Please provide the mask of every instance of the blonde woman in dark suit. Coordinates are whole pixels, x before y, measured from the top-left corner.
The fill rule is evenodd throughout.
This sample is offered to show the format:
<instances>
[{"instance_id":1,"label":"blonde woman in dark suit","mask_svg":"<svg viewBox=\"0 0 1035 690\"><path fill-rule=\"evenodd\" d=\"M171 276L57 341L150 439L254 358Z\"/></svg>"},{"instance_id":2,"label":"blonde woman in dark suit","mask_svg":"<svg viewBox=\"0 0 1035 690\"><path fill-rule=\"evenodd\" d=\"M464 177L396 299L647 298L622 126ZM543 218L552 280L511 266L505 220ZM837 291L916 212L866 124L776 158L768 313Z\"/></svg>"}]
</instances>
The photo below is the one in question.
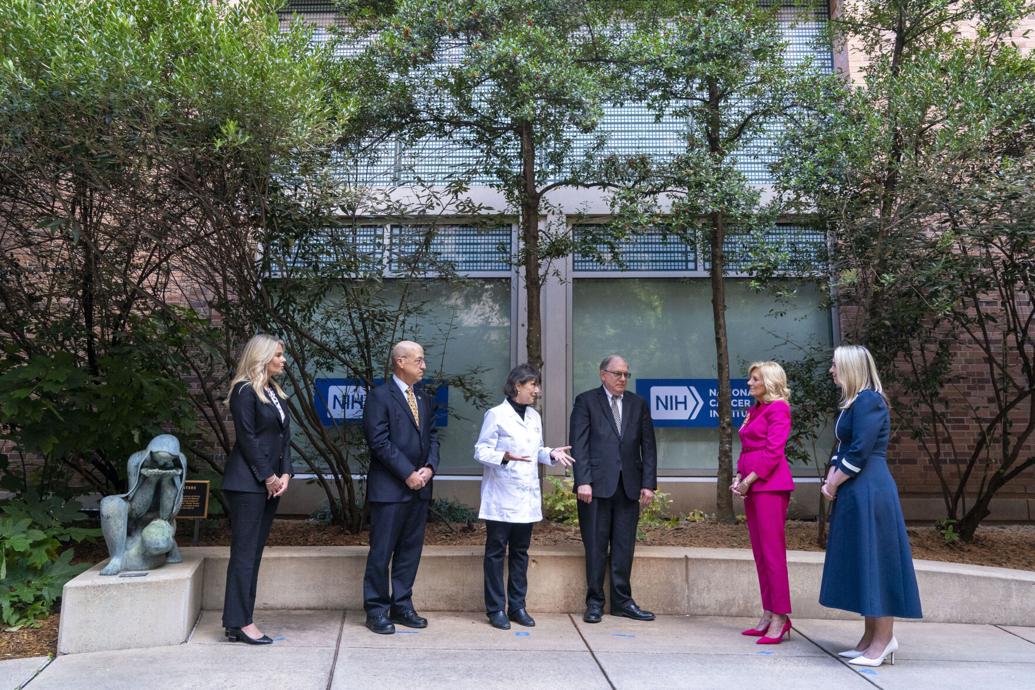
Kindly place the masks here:
<instances>
[{"instance_id":1,"label":"blonde woman in dark suit","mask_svg":"<svg viewBox=\"0 0 1035 690\"><path fill-rule=\"evenodd\" d=\"M284 343L270 336L260 334L251 338L244 348L227 399L234 422L235 444L226 463L222 488L230 512L231 540L223 613L223 623L227 639L252 644L271 644L273 640L262 632L253 621L258 571L264 546L281 496L286 490L292 474L290 452L290 419L285 408L285 393L273 379L285 370Z\"/></svg>"}]
</instances>

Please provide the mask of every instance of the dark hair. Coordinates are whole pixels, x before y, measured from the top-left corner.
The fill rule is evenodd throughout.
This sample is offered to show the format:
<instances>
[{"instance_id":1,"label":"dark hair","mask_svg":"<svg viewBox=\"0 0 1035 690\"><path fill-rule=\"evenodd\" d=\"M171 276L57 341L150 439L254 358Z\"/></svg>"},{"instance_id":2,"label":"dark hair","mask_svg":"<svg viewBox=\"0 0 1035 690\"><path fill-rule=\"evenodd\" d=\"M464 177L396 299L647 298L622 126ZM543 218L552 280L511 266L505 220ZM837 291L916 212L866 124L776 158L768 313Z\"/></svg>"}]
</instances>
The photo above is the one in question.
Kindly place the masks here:
<instances>
[{"instance_id":1,"label":"dark hair","mask_svg":"<svg viewBox=\"0 0 1035 690\"><path fill-rule=\"evenodd\" d=\"M523 363L513 368L508 375L503 390L507 398L514 399L517 394L517 386L533 380L541 383L541 379L539 371L527 363Z\"/></svg>"}]
</instances>

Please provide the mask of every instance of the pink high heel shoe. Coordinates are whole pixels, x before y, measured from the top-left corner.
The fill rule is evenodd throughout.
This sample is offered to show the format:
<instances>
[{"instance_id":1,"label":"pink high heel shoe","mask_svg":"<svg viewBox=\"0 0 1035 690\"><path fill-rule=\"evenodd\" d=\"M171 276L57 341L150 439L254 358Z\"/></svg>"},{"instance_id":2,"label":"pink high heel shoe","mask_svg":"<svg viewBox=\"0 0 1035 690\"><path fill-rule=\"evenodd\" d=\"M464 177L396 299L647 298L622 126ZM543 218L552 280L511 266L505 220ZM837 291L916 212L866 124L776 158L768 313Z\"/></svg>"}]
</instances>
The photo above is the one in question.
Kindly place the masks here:
<instances>
[{"instance_id":1,"label":"pink high heel shoe","mask_svg":"<svg viewBox=\"0 0 1035 690\"><path fill-rule=\"evenodd\" d=\"M757 640L755 644L779 644L785 635L790 639L790 632L792 623L790 618L788 616L782 628L777 636L772 638L764 635Z\"/></svg>"},{"instance_id":2,"label":"pink high heel shoe","mask_svg":"<svg viewBox=\"0 0 1035 690\"><path fill-rule=\"evenodd\" d=\"M760 637L764 636L767 631L768 627L760 630L759 629L751 628L742 631L740 635L755 637Z\"/></svg>"}]
</instances>

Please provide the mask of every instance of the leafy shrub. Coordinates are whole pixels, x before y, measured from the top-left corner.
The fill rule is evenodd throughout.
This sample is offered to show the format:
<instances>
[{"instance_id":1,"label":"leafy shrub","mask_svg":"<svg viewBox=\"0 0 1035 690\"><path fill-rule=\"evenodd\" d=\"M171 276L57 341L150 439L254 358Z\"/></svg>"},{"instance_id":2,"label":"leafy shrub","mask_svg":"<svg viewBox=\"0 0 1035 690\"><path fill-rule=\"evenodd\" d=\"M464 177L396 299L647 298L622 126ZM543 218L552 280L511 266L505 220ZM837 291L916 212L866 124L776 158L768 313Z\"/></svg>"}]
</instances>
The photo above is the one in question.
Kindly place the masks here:
<instances>
[{"instance_id":1,"label":"leafy shrub","mask_svg":"<svg viewBox=\"0 0 1035 690\"><path fill-rule=\"evenodd\" d=\"M702 510L694 509L689 512L684 518L685 522L692 523L701 523L709 520L709 515Z\"/></svg>"},{"instance_id":2,"label":"leafy shrub","mask_svg":"<svg viewBox=\"0 0 1035 690\"><path fill-rule=\"evenodd\" d=\"M942 538L946 545L951 545L959 543L961 537L959 529L958 521L950 518L945 518L935 522L935 528Z\"/></svg>"},{"instance_id":3,"label":"leafy shrub","mask_svg":"<svg viewBox=\"0 0 1035 690\"><path fill-rule=\"evenodd\" d=\"M429 508L429 519L431 522L452 523L464 523L469 525L478 520L478 516L477 512L461 502L451 499L433 499Z\"/></svg>"},{"instance_id":4,"label":"leafy shrub","mask_svg":"<svg viewBox=\"0 0 1035 690\"><path fill-rule=\"evenodd\" d=\"M547 476L546 480L553 490L544 493L543 498L544 515L549 520L563 524L572 525L578 525L577 499L574 490L573 479L568 477Z\"/></svg>"},{"instance_id":5,"label":"leafy shrub","mask_svg":"<svg viewBox=\"0 0 1035 690\"><path fill-rule=\"evenodd\" d=\"M562 524L578 525L578 502L573 487L573 479L566 477L549 476L545 478L553 490L546 493L543 498L544 515L549 519ZM654 500L647 508L641 510L637 536L638 540L644 537L643 528L670 526L674 523L671 514L672 499L668 493L656 492Z\"/></svg>"},{"instance_id":6,"label":"leafy shrub","mask_svg":"<svg viewBox=\"0 0 1035 690\"><path fill-rule=\"evenodd\" d=\"M0 507L0 621L9 628L37 625L37 621L50 613L66 582L88 568L89 564L72 564L73 548L62 549L62 545L100 536L100 529L71 526L82 518L78 503L53 496L43 498L29 493Z\"/></svg>"}]
</instances>

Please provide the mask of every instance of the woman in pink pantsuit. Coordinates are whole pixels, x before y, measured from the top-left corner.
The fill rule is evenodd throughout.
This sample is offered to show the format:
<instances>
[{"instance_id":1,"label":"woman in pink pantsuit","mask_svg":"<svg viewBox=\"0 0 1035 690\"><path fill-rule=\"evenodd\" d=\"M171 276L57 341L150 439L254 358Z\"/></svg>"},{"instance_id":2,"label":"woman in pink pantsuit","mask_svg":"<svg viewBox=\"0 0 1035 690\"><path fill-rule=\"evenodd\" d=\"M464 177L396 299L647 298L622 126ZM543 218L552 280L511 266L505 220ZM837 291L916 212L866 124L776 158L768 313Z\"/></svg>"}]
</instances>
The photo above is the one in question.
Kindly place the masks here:
<instances>
[{"instance_id":1,"label":"woman in pink pantsuit","mask_svg":"<svg viewBox=\"0 0 1035 690\"><path fill-rule=\"evenodd\" d=\"M744 631L744 635L759 637L758 644L778 644L786 633L789 638L791 623L789 616L791 608L786 556L785 523L793 482L785 451L791 427L790 396L785 372L777 362L766 361L753 363L749 369L748 388L756 402L750 409L739 431L742 449L731 491L744 498L747 523L759 581L763 613L757 625Z\"/></svg>"}]
</instances>

